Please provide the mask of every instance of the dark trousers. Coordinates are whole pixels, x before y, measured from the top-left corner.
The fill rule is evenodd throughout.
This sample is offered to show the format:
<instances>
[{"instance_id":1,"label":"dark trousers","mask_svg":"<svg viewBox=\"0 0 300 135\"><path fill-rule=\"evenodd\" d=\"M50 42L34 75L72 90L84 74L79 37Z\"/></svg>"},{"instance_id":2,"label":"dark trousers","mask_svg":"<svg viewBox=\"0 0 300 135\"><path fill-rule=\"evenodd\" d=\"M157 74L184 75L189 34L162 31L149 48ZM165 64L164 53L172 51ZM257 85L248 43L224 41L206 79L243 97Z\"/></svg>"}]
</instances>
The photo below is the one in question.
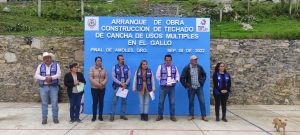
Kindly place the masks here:
<instances>
[{"instance_id":1,"label":"dark trousers","mask_svg":"<svg viewBox=\"0 0 300 135\"><path fill-rule=\"evenodd\" d=\"M102 116L103 110L103 105L105 92L105 88L100 90L101 89L97 89L91 88L92 97L93 101L93 117L96 117L97 111L97 104L99 104L99 116Z\"/></svg>"},{"instance_id":2,"label":"dark trousers","mask_svg":"<svg viewBox=\"0 0 300 135\"><path fill-rule=\"evenodd\" d=\"M73 120L78 120L79 118L80 107L81 103L82 93L72 93L72 95L70 99L69 98L70 102L70 119Z\"/></svg>"},{"instance_id":3,"label":"dark trousers","mask_svg":"<svg viewBox=\"0 0 300 135\"><path fill-rule=\"evenodd\" d=\"M220 117L219 116L220 102L222 106L222 111L223 117L226 116L226 103L229 95L226 93L227 94L220 93L222 94L214 94L215 104L215 109L216 117Z\"/></svg>"}]
</instances>

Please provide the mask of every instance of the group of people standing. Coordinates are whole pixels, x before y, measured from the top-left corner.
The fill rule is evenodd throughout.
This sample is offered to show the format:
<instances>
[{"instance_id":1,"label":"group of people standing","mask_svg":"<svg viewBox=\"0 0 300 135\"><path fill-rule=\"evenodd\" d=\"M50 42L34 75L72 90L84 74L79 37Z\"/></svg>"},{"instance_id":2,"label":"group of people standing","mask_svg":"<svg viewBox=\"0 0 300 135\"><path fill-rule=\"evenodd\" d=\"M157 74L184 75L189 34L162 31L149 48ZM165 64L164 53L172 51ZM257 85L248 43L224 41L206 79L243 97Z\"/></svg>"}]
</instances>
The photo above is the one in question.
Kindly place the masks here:
<instances>
[{"instance_id":1,"label":"group of people standing","mask_svg":"<svg viewBox=\"0 0 300 135\"><path fill-rule=\"evenodd\" d=\"M194 119L194 97L197 95L200 107L201 115L202 120L207 121L203 87L207 76L202 66L197 63L198 57L193 54L190 58L190 63L184 67L181 76L179 75L178 68L172 64L172 56L168 53L164 58L164 63L158 66L155 76L151 69L148 67L148 63L146 60L142 60L137 70L134 74L132 87L132 91L139 93L139 104L141 120L148 121L148 117L150 93L155 91L155 77L159 82L159 100L157 121L163 120L163 115L165 98L168 94L170 115L170 120L176 122L175 113L175 86L179 81L187 91L189 102L189 113L188 120ZM34 77L39 80L41 100L42 100L42 124L47 124L48 106L48 100L50 96L52 106L53 120L54 123L59 123L58 118L58 79L61 75L61 71L58 63L52 61L53 54L45 52L43 55L43 63L38 66ZM93 112L92 122L96 121L98 110L98 120L103 121L102 112L103 114L104 98L106 89L106 85L108 81L108 74L106 68L102 66L102 58L98 56L95 59L95 65L89 69L88 78L91 85L91 91L93 102L92 108ZM220 103L222 106L222 120L227 122L226 115L226 103L230 93L231 81L230 75L226 71L224 63L218 63L215 68L215 72L213 75L213 82L214 86L213 93L215 100L216 121L220 121L219 113ZM82 73L78 71L78 65L75 63L69 66L70 72L65 74L64 79L64 84L67 88L68 95L70 102L70 123L77 122L82 122L79 118L81 100L83 93L78 91L76 86L80 83L87 83ZM124 55L118 55L117 58L118 64L114 65L111 73L113 82L112 86L114 91L110 108L110 121L114 122L115 111L116 105L119 98L116 94L119 88L124 89L129 89L130 85L131 71L129 66L124 63ZM125 115L126 112L127 98L121 98L122 101L121 106L120 119L129 120Z\"/></svg>"}]
</instances>

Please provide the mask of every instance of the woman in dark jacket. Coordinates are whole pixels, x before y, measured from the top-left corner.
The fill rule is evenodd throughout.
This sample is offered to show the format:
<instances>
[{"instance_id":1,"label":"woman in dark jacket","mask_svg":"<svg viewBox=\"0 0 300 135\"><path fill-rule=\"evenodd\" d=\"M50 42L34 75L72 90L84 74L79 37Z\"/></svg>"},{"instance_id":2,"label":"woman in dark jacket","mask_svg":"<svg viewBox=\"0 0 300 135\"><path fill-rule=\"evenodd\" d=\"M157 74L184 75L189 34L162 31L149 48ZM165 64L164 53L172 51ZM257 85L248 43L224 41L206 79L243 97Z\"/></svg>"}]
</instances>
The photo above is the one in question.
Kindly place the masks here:
<instances>
[{"instance_id":1,"label":"woman in dark jacket","mask_svg":"<svg viewBox=\"0 0 300 135\"><path fill-rule=\"evenodd\" d=\"M78 68L77 63L76 63L69 65L71 72L65 74L64 79L64 84L67 88L68 95L70 102L70 124L74 122L74 121L81 122L81 121L79 118L80 108L83 91L82 92L78 92L77 87L78 84L79 86L79 82L86 84L85 78L81 72L78 72Z\"/></svg>"},{"instance_id":2,"label":"woman in dark jacket","mask_svg":"<svg viewBox=\"0 0 300 135\"><path fill-rule=\"evenodd\" d=\"M215 72L213 75L213 80L214 86L213 93L215 101L215 107L216 121L220 121L219 114L220 104L221 102L222 108L222 120L225 122L229 121L226 118L226 104L228 97L230 93L231 83L231 79L230 75L226 72L225 65L224 63L218 63L215 68Z\"/></svg>"}]
</instances>

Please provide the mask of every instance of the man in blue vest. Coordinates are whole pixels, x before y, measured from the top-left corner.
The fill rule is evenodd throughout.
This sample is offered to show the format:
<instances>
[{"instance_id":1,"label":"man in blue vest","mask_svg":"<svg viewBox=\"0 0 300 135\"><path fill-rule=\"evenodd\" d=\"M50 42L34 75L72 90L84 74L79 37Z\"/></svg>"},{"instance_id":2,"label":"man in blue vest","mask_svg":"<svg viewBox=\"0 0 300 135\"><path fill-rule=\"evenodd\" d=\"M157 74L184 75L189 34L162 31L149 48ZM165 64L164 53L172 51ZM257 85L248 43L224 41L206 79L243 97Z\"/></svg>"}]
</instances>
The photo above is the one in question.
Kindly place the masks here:
<instances>
[{"instance_id":1,"label":"man in blue vest","mask_svg":"<svg viewBox=\"0 0 300 135\"><path fill-rule=\"evenodd\" d=\"M159 82L160 86L159 100L158 113L158 117L155 121L159 121L163 119L164 103L166 95L168 94L169 101L170 115L171 116L170 119L175 122L177 121L175 117L175 86L176 84L179 80L179 74L176 66L171 64L172 60L172 56L170 54L166 54L168 55L165 55L164 62L166 62L160 65L159 65L156 73L156 77Z\"/></svg>"},{"instance_id":2,"label":"man in blue vest","mask_svg":"<svg viewBox=\"0 0 300 135\"><path fill-rule=\"evenodd\" d=\"M206 73L201 65L197 64L197 56L193 55L190 58L190 63L186 66L184 68L181 75L180 80L181 84L187 89L189 101L189 115L188 119L189 121L193 119L194 119L194 99L195 95L197 95L200 107L201 114L202 118L202 120L207 121L208 121L207 117L206 116L206 111L204 98L203 87L204 84L206 79Z\"/></svg>"},{"instance_id":3,"label":"man in blue vest","mask_svg":"<svg viewBox=\"0 0 300 135\"><path fill-rule=\"evenodd\" d=\"M119 97L115 95L120 87L123 89L128 89L128 88L130 85L130 80L131 74L129 66L128 67L125 63L124 65L124 59L123 55L118 55L117 58L118 62L119 63L112 67L112 75L113 83L112 85L114 90L114 94L113 94L111 106L110 111L110 121L113 122L114 120L115 110L117 102ZM125 116L126 106L127 102L126 104L127 96L126 98L122 98L121 111L120 115L120 119L127 120L129 119Z\"/></svg>"},{"instance_id":4,"label":"man in blue vest","mask_svg":"<svg viewBox=\"0 0 300 135\"><path fill-rule=\"evenodd\" d=\"M58 90L59 92L58 78L60 78L61 74L61 72L60 67L58 63L52 61L52 60L54 56L52 53L44 52L43 55L43 63L38 66L35 74L35 78L39 80L40 92L40 94L42 102L42 107L41 105L42 111L42 123L43 125L47 124L48 110L48 106L49 96L52 106L52 113L53 121L55 124L59 123L58 118Z\"/></svg>"}]
</instances>

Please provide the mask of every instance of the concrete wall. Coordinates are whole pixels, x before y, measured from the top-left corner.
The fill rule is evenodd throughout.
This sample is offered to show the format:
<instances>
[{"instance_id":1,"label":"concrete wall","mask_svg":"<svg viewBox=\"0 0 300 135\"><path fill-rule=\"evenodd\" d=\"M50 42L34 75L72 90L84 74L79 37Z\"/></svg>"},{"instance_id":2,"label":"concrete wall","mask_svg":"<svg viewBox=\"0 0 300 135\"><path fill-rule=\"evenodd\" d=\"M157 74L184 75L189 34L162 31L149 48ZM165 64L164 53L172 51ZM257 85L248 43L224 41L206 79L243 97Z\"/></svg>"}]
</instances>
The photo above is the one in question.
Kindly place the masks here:
<instances>
[{"instance_id":1,"label":"concrete wall","mask_svg":"<svg viewBox=\"0 0 300 135\"><path fill-rule=\"evenodd\" d=\"M227 66L227 70L233 78L232 83L232 93L229 99L230 104L291 104L300 100L300 71L299 73L300 65L299 57L300 53L300 41L276 40L263 40L257 39L253 40L211 39L211 74L213 74L214 67L217 62L224 62ZM56 57L56 61L61 65L62 73L62 77L60 80L61 85L60 98L60 102L68 102L66 89L63 85L63 76L70 70L66 67L70 64L75 62L79 63L79 70L83 73L83 37L32 37L10 36L0 36L0 96L0 102L40 102L38 82L33 78L36 68L42 61L42 53L46 51L54 53ZM212 98L212 103L214 103Z\"/></svg>"}]
</instances>

